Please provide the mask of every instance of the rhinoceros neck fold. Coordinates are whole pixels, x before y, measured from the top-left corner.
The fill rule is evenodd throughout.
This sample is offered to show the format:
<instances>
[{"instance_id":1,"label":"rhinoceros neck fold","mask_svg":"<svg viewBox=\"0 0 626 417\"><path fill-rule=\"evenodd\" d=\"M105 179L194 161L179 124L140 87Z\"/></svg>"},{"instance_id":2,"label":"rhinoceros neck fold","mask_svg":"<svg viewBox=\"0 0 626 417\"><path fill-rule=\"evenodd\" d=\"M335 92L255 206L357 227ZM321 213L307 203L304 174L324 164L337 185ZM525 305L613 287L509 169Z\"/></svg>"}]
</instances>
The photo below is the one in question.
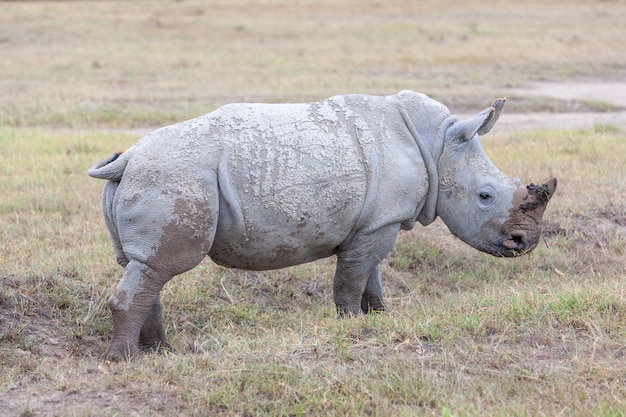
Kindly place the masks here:
<instances>
[{"instance_id":1,"label":"rhinoceros neck fold","mask_svg":"<svg viewBox=\"0 0 626 417\"><path fill-rule=\"evenodd\" d=\"M427 139L419 132L403 103L400 103L399 108L403 119L421 154L423 162L427 171L429 187L425 201L421 208L418 206L419 213L416 212L415 219L425 226L427 226L435 220L438 197L438 190L439 178L436 161L442 153L443 145L443 141L437 133L436 140L442 143L429 143Z\"/></svg>"}]
</instances>

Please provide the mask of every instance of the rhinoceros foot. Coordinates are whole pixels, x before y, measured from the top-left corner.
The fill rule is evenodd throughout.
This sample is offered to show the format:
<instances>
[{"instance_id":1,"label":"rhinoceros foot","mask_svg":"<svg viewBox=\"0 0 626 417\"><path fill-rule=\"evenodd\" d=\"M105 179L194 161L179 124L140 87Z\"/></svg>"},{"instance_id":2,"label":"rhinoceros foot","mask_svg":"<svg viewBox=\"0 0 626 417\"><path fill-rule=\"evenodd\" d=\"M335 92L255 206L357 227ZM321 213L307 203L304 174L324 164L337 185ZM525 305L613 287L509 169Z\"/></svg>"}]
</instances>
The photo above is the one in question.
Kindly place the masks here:
<instances>
[{"instance_id":1,"label":"rhinoceros foot","mask_svg":"<svg viewBox=\"0 0 626 417\"><path fill-rule=\"evenodd\" d=\"M137 355L140 351L137 346L134 346L130 344L121 342L111 342L103 358L107 361L116 362L129 361Z\"/></svg>"},{"instance_id":2,"label":"rhinoceros foot","mask_svg":"<svg viewBox=\"0 0 626 417\"><path fill-rule=\"evenodd\" d=\"M174 348L162 338L149 338L142 334L138 344L134 344L126 342L118 342L112 341L109 346L104 356L105 360L113 362L128 361L134 358L144 352L154 352L158 353L167 352L175 352Z\"/></svg>"},{"instance_id":3,"label":"rhinoceros foot","mask_svg":"<svg viewBox=\"0 0 626 417\"><path fill-rule=\"evenodd\" d=\"M149 315L142 327L139 337L139 348L143 351L156 351L154 352L168 351L173 352L174 350L172 346L167 342L165 330L162 323L162 309L160 299L157 299L157 302L155 302Z\"/></svg>"},{"instance_id":4,"label":"rhinoceros foot","mask_svg":"<svg viewBox=\"0 0 626 417\"><path fill-rule=\"evenodd\" d=\"M383 300L381 296L368 296L364 295L361 300L361 310L366 314L370 313L383 312L387 310Z\"/></svg>"}]
</instances>

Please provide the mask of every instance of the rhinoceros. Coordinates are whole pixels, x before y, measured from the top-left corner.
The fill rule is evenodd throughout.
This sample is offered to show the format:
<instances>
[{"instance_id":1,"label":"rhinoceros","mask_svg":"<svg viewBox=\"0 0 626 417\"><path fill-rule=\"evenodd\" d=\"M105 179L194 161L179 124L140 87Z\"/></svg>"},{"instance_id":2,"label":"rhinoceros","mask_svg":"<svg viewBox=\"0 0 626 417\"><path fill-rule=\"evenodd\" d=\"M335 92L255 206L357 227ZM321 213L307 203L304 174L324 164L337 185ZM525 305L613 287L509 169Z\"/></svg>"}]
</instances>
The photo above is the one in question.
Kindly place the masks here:
<instances>
[{"instance_id":1,"label":"rhinoceros","mask_svg":"<svg viewBox=\"0 0 626 417\"><path fill-rule=\"evenodd\" d=\"M113 316L113 336L106 355L112 360L133 356L137 351L168 347L162 322L160 291L172 277L194 268L208 255L217 265L252 270L269 270L300 264L335 255L337 260L333 286L334 299L339 315L385 310L379 264L392 248L400 229L409 230L418 222L426 226L439 216L455 236L477 249L496 256L509 257L525 254L538 245L543 213L556 188L556 177L539 186L523 187L518 179L509 179L492 164L482 149L478 136L491 131L503 108L504 98L468 120L461 121L442 104L420 93L405 91L390 96L340 95L316 102L297 104L229 104L203 116L161 128L147 135L123 153L116 153L88 170L90 176L107 180L102 197L104 216L123 275L108 303Z\"/></svg>"}]
</instances>

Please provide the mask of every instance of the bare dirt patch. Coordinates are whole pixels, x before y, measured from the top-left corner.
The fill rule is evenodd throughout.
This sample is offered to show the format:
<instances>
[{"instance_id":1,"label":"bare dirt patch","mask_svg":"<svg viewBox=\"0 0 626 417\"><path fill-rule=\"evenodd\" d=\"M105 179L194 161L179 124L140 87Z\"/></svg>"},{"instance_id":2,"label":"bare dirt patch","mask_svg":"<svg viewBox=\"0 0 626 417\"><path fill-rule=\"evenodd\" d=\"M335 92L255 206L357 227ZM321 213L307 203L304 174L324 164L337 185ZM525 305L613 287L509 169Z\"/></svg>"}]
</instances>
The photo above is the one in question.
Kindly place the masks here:
<instances>
[{"instance_id":1,"label":"bare dirt patch","mask_svg":"<svg viewBox=\"0 0 626 417\"><path fill-rule=\"evenodd\" d=\"M626 90L626 82L537 82L529 83L527 87L504 90L511 103L518 97L530 96L547 101L556 100L574 102L596 102L600 108L604 102L611 109L616 108L620 111L594 112L587 111L573 112L529 112L517 113L505 111L495 128L494 132L510 132L526 130L549 129L588 129L600 124L605 125L611 125L623 130L626 129Z\"/></svg>"},{"instance_id":2,"label":"bare dirt patch","mask_svg":"<svg viewBox=\"0 0 626 417\"><path fill-rule=\"evenodd\" d=\"M620 82L603 81L588 82L566 81L568 82L535 82L529 83L527 88L515 89L510 90L513 94L530 95L536 95L555 98L565 100L582 100L609 103L626 108L626 82Z\"/></svg>"}]
</instances>

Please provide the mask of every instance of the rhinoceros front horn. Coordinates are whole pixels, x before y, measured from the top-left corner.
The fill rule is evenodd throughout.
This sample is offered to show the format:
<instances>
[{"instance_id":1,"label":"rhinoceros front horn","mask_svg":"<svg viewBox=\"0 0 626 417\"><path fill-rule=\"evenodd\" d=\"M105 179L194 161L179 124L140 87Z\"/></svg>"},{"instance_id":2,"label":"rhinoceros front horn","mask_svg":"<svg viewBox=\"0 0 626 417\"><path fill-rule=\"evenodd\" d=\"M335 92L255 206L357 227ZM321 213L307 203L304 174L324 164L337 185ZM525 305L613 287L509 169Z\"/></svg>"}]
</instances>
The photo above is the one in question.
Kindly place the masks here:
<instances>
[{"instance_id":1,"label":"rhinoceros front horn","mask_svg":"<svg viewBox=\"0 0 626 417\"><path fill-rule=\"evenodd\" d=\"M492 106L482 111L469 120L461 121L456 123L450 127L446 133L446 135L449 139L467 141L478 135L483 135L489 132L493 127L497 121L501 113L506 100L504 97L496 100Z\"/></svg>"},{"instance_id":2,"label":"rhinoceros front horn","mask_svg":"<svg viewBox=\"0 0 626 417\"><path fill-rule=\"evenodd\" d=\"M543 201L545 206L552 197L556 189L557 183L557 179L553 176L546 184L536 185L532 183L526 187L530 195L535 197L537 201L541 202Z\"/></svg>"}]
</instances>

